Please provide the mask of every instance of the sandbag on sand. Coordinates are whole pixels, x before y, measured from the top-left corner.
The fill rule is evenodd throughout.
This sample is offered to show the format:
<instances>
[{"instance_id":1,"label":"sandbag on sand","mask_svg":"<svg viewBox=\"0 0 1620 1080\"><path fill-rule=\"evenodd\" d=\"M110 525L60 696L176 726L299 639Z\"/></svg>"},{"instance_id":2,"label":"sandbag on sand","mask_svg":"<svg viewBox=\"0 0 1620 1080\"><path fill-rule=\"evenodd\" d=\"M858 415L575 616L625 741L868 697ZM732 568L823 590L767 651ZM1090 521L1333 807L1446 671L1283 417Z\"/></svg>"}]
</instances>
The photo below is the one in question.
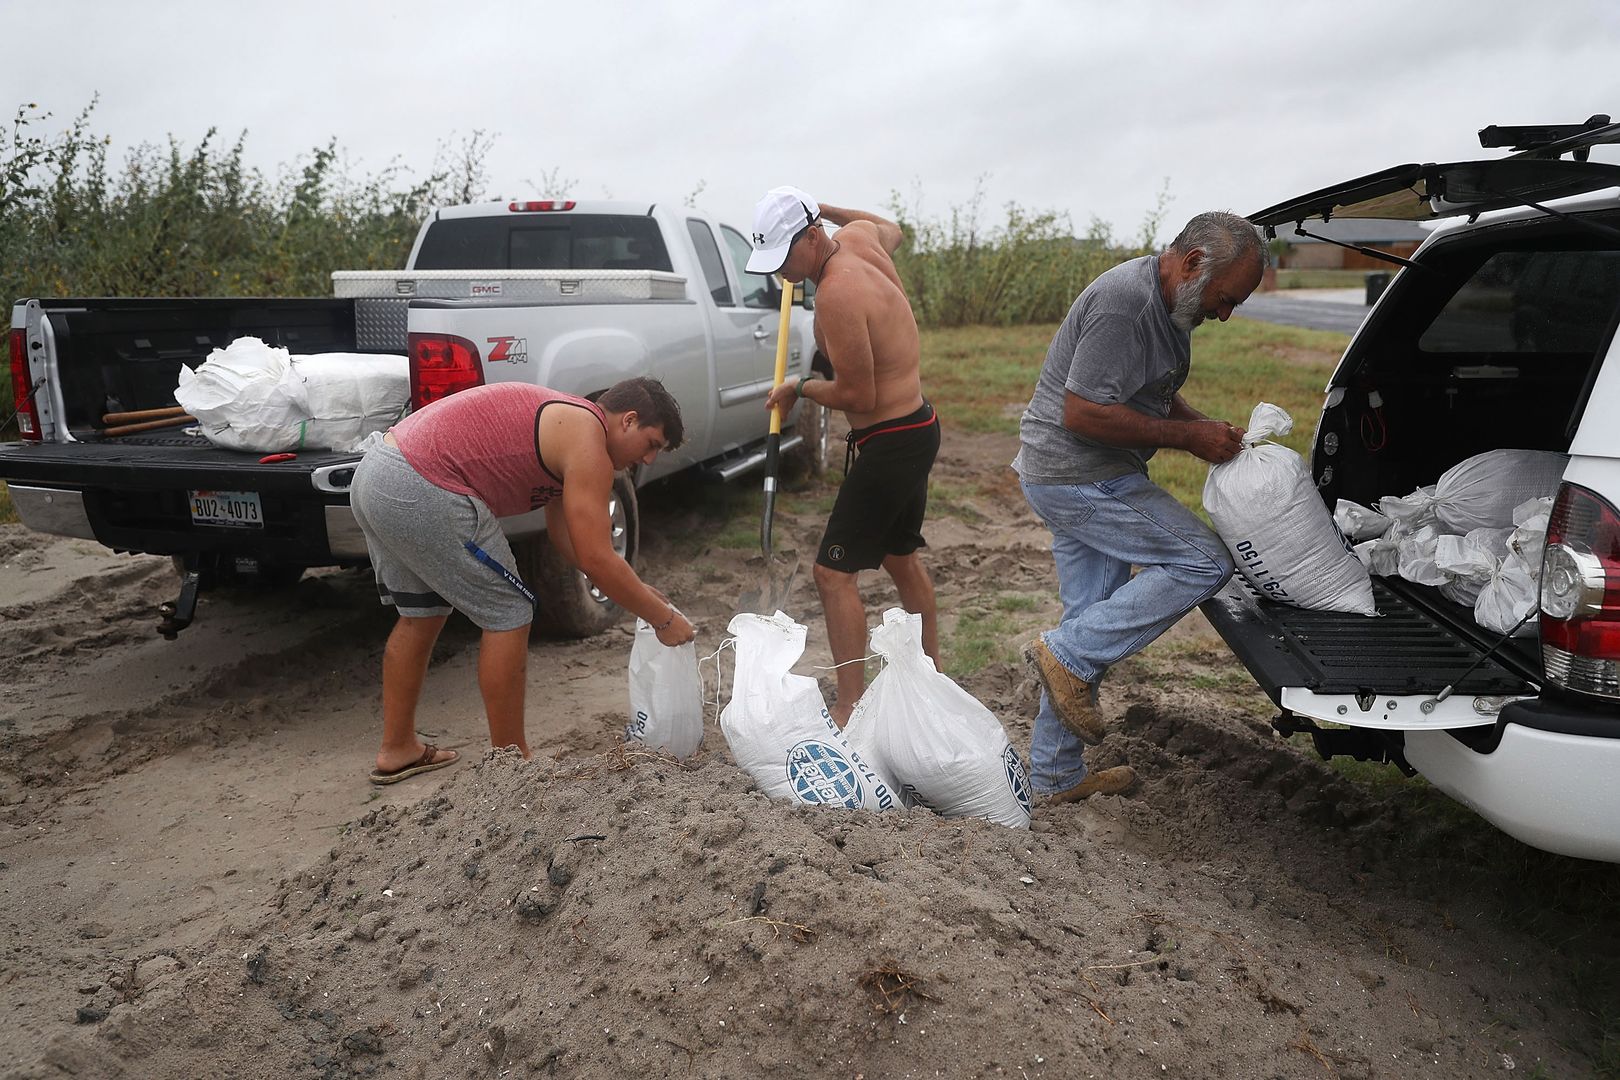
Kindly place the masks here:
<instances>
[{"instance_id":1,"label":"sandbag on sand","mask_svg":"<svg viewBox=\"0 0 1620 1080\"><path fill-rule=\"evenodd\" d=\"M806 629L779 610L771 617L747 613L735 615L727 627L735 639L736 664L732 696L720 716L720 725L738 765L750 774L768 798L793 799L803 804L886 811L896 807L895 788L850 746L830 716L815 679L791 673L790 668L803 655Z\"/></svg>"},{"instance_id":2,"label":"sandbag on sand","mask_svg":"<svg viewBox=\"0 0 1620 1080\"><path fill-rule=\"evenodd\" d=\"M978 817L1009 827L1028 828L1032 811L1025 769L999 720L973 696L937 670L922 648L922 617L894 607L885 612L883 623L871 632L870 645L887 663L862 696L844 732L846 739L868 762L901 785L902 796L947 818Z\"/></svg>"}]
</instances>

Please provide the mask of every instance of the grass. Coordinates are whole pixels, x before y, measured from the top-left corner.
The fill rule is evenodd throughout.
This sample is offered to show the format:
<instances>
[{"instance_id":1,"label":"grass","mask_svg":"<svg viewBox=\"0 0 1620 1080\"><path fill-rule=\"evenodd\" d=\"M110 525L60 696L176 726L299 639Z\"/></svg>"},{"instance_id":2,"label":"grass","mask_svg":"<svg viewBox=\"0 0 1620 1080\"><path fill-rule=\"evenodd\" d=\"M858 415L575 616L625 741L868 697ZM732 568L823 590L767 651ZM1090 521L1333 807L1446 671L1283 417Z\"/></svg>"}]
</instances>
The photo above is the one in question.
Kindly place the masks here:
<instances>
[{"instance_id":1,"label":"grass","mask_svg":"<svg viewBox=\"0 0 1620 1080\"><path fill-rule=\"evenodd\" d=\"M3 481L0 481L0 523L8 523L17 521L18 519L6 485Z\"/></svg>"},{"instance_id":2,"label":"grass","mask_svg":"<svg viewBox=\"0 0 1620 1080\"><path fill-rule=\"evenodd\" d=\"M1209 323L1194 332L1190 377L1182 392L1188 402L1207 415L1245 426L1253 406L1265 400L1281 406L1296 418L1295 431L1279 441L1303 453L1309 448L1327 379L1349 338L1339 334L1280 326L1237 318L1225 323ZM922 374L924 387L950 430L1017 435L1020 414L1027 403L1057 325L928 329L922 332ZM1208 464L1188 454L1162 450L1150 462L1151 477L1191 508L1199 508Z\"/></svg>"},{"instance_id":3,"label":"grass","mask_svg":"<svg viewBox=\"0 0 1620 1080\"><path fill-rule=\"evenodd\" d=\"M981 605L985 597L962 608L953 629L942 644L943 658L947 672L956 678L969 676L996 662L1009 662L1017 659L1015 646L1022 626L1004 612L988 610ZM990 598L990 603L997 606L995 598Z\"/></svg>"}]
</instances>

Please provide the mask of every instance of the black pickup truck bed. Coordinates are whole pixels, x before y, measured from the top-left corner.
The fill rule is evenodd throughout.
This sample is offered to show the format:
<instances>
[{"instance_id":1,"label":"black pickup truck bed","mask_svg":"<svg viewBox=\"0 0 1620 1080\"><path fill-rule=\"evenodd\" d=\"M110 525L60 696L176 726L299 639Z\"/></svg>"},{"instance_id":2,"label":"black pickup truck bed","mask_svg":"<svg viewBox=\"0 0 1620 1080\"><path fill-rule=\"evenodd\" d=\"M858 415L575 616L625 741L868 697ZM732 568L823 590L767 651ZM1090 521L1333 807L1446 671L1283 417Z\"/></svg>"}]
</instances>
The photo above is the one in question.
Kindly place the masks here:
<instances>
[{"instance_id":1,"label":"black pickup truck bed","mask_svg":"<svg viewBox=\"0 0 1620 1080\"><path fill-rule=\"evenodd\" d=\"M1437 590L1396 579L1372 579L1380 617L1372 618L1357 614L1301 610L1262 598L1236 574L1223 590L1202 605L1202 611L1269 696L1279 704L1283 687L1300 687L1319 694L1401 695L1434 694L1451 684L1459 694L1488 695L1528 694L1542 679L1535 637L1511 639L1469 674L1464 674L1500 637L1476 626L1468 610L1441 597Z\"/></svg>"}]
</instances>

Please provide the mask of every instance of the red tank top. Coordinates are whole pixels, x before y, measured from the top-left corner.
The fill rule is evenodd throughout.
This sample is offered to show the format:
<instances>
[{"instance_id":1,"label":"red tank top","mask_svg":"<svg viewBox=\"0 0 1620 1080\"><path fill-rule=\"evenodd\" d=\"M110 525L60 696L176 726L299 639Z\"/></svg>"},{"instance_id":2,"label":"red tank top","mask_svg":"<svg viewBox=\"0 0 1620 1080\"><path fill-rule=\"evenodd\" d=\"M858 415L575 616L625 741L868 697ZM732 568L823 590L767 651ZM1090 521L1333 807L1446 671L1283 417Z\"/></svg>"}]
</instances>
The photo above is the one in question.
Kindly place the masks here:
<instances>
[{"instance_id":1,"label":"red tank top","mask_svg":"<svg viewBox=\"0 0 1620 1080\"><path fill-rule=\"evenodd\" d=\"M417 472L436 486L480 499L498 516L511 516L542 507L562 493L562 480L544 466L538 443L537 424L541 409L556 403L589 409L606 428L606 416L596 403L531 384L506 382L470 388L439 400L406 417L392 429L393 438L404 457Z\"/></svg>"}]
</instances>

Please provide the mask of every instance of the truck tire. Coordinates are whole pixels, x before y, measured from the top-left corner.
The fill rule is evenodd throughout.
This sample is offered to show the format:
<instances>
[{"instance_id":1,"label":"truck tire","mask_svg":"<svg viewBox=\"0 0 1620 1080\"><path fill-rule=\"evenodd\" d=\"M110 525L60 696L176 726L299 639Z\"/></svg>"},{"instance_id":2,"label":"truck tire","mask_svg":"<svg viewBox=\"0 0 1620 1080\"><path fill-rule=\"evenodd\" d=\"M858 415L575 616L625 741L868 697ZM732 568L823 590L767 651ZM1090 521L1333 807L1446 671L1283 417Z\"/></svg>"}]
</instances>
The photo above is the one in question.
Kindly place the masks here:
<instances>
[{"instance_id":1,"label":"truck tire","mask_svg":"<svg viewBox=\"0 0 1620 1080\"><path fill-rule=\"evenodd\" d=\"M539 598L533 629L540 636L575 638L593 636L617 624L627 614L562 557L545 534L512 543L517 572ZM633 566L639 547L639 517L635 488L627 475L616 475L609 507L614 549Z\"/></svg>"},{"instance_id":2,"label":"truck tire","mask_svg":"<svg viewBox=\"0 0 1620 1080\"><path fill-rule=\"evenodd\" d=\"M792 430L804 440L782 455L783 474L790 478L807 478L819 480L827 471L830 454L830 412L825 406L809 400L802 400L798 419Z\"/></svg>"}]
</instances>

